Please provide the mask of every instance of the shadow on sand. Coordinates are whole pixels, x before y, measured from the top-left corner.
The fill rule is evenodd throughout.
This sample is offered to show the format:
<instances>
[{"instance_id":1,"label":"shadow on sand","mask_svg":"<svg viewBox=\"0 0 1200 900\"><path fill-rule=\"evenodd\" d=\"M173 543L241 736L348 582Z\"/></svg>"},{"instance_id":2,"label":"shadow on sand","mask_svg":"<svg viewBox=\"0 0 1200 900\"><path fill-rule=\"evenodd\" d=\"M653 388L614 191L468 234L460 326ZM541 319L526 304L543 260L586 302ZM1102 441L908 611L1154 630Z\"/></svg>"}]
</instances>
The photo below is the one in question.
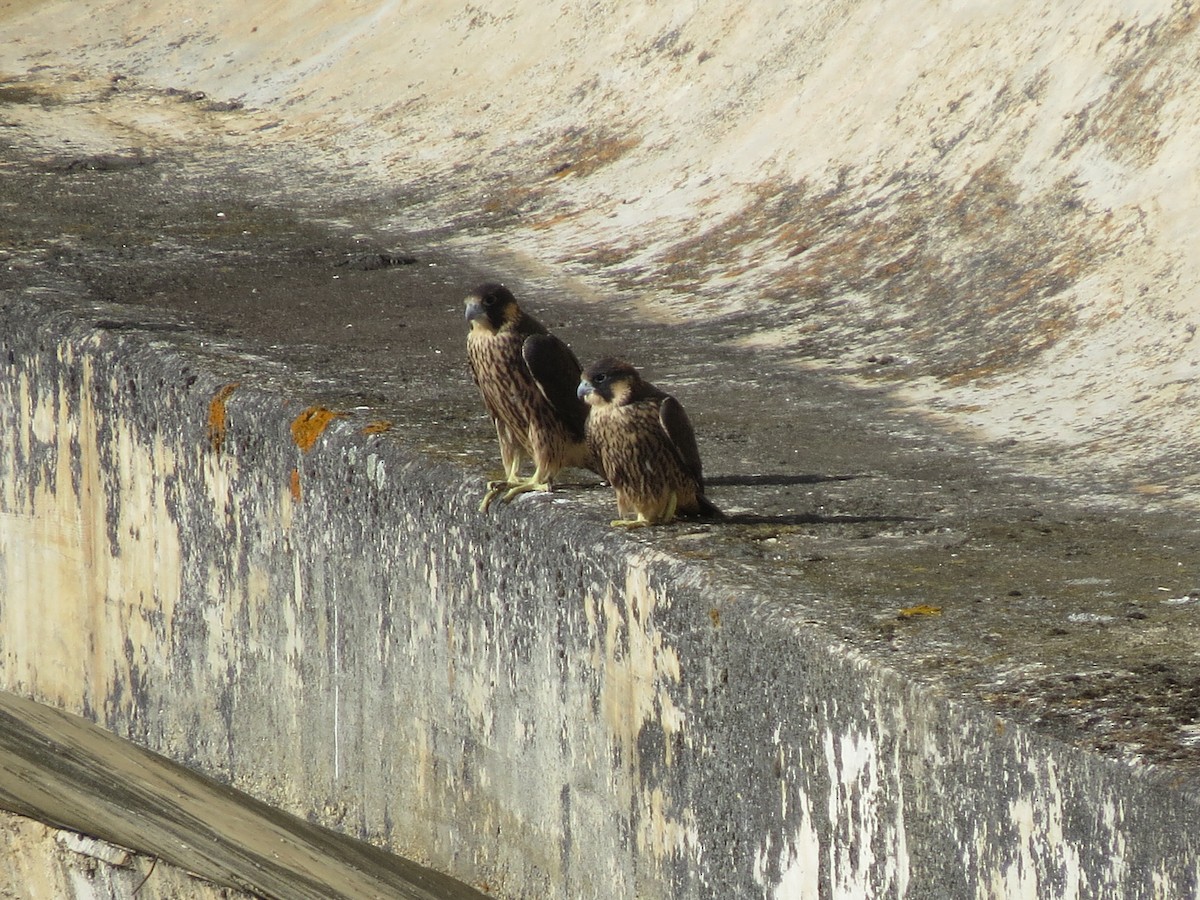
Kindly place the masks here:
<instances>
[{"instance_id":1,"label":"shadow on sand","mask_svg":"<svg viewBox=\"0 0 1200 900\"><path fill-rule=\"evenodd\" d=\"M927 520L917 517L898 515L824 515L813 513L794 513L772 514L738 513L725 515L720 518L707 518L702 521L727 525L763 525L786 526L826 524L832 525L917 523ZM854 480L875 477L869 474L776 474L753 474L721 475L704 478L706 487L721 486L733 487L776 486L802 485Z\"/></svg>"}]
</instances>

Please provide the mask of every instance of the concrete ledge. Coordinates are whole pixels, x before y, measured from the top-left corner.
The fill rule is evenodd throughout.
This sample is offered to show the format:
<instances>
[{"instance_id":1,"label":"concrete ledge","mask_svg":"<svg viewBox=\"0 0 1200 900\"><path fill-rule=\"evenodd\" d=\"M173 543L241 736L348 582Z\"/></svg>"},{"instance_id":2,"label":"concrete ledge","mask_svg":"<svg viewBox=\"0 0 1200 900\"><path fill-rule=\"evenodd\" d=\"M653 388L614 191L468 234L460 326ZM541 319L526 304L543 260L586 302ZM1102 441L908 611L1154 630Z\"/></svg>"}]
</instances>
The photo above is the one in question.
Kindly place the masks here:
<instances>
[{"instance_id":1,"label":"concrete ledge","mask_svg":"<svg viewBox=\"0 0 1200 900\"><path fill-rule=\"evenodd\" d=\"M1002 441L1027 470L1076 477L1089 491L1122 495L1139 508L1152 488L1158 502L1198 507L1194 467L1200 423L1195 343L1200 269L1192 264L1200 186L1192 176L1200 123L1192 101L1200 87L1197 25L1189 5L1169 0L1053 6L1029 1L954 9L926 0L889 4L848 0L804 8L785 0L686 9L655 5L621 17L612 3L589 0L552 11L526 1L486 10L440 1L413 7L383 0L338 7L279 1L270 17L241 1L48 0L0 9L0 76L18 79L5 94L5 119L33 130L41 150L111 155L137 148L149 156L213 142L238 149L237 172L256 171L282 195L315 201L378 199L376 221L452 234L459 247L505 251L580 280L595 295L636 297L642 308L678 322L739 315L748 338L804 365L890 387L983 439Z\"/></svg>"},{"instance_id":2,"label":"concrete ledge","mask_svg":"<svg viewBox=\"0 0 1200 900\"><path fill-rule=\"evenodd\" d=\"M2 311L3 346L0 544L0 658L5 688L93 718L118 734L211 773L273 804L397 851L500 896L640 897L1186 897L1200 893L1196 786L1084 753L886 668L833 639L794 605L760 595L706 565L610 534L558 504L518 504L483 518L458 466L429 460L394 430L379 432L368 413L327 416L283 390L261 364L200 348L185 332L95 328L106 311L58 297L7 302Z\"/></svg>"}]
</instances>

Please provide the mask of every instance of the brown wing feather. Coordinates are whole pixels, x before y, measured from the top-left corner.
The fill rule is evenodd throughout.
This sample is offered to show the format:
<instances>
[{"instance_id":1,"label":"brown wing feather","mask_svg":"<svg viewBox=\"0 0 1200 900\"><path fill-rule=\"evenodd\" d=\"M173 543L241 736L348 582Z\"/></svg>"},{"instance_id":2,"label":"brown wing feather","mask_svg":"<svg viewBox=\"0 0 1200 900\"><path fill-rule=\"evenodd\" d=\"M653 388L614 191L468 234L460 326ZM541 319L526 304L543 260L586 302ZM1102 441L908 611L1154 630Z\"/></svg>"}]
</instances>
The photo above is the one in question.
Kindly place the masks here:
<instances>
[{"instance_id":1,"label":"brown wing feather","mask_svg":"<svg viewBox=\"0 0 1200 900\"><path fill-rule=\"evenodd\" d=\"M683 407L675 398L668 395L663 398L659 405L659 421L678 454L684 467L696 481L700 492L703 492L703 480L702 465L694 431Z\"/></svg>"},{"instance_id":2,"label":"brown wing feather","mask_svg":"<svg viewBox=\"0 0 1200 900\"><path fill-rule=\"evenodd\" d=\"M588 411L586 405L576 394L583 369L574 354L564 342L551 334L537 334L526 338L522 347L522 354L526 365L535 382L560 419L566 426L575 440L582 441L584 437L584 426Z\"/></svg>"}]
</instances>

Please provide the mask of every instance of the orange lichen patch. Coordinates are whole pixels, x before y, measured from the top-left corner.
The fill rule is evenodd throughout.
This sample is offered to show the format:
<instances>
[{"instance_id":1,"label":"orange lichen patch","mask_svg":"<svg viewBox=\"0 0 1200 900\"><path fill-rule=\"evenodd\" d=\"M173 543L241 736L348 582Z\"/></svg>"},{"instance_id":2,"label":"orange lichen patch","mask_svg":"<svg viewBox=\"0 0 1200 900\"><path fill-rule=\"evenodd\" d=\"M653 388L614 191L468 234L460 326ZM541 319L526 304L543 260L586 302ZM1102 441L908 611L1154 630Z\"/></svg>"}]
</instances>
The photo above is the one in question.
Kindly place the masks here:
<instances>
[{"instance_id":1,"label":"orange lichen patch","mask_svg":"<svg viewBox=\"0 0 1200 900\"><path fill-rule=\"evenodd\" d=\"M579 252L574 258L604 268L614 268L624 266L635 252L628 246L609 246L597 245L588 250Z\"/></svg>"},{"instance_id":2,"label":"orange lichen patch","mask_svg":"<svg viewBox=\"0 0 1200 900\"><path fill-rule=\"evenodd\" d=\"M296 445L304 452L310 451L329 424L335 419L344 417L343 413L336 412L320 406L313 406L303 411L291 424L291 432Z\"/></svg>"},{"instance_id":3,"label":"orange lichen patch","mask_svg":"<svg viewBox=\"0 0 1200 900\"><path fill-rule=\"evenodd\" d=\"M665 251L661 258L664 267L688 278L701 278L706 271L726 271L739 248L767 235L773 235L774 243L799 253L810 248L825 232L828 223L821 217L829 201L807 196L806 184L770 179L754 186L752 200L738 212L713 222L711 226L691 234ZM797 218L802 207L804 211L804 221Z\"/></svg>"},{"instance_id":4,"label":"orange lichen patch","mask_svg":"<svg viewBox=\"0 0 1200 900\"><path fill-rule=\"evenodd\" d=\"M939 606L924 604L914 606L905 608L900 610L898 614L898 618L905 619L913 618L938 616L942 614L942 608Z\"/></svg>"},{"instance_id":5,"label":"orange lichen patch","mask_svg":"<svg viewBox=\"0 0 1200 900\"><path fill-rule=\"evenodd\" d=\"M1018 190L1007 167L1001 161L993 160L975 170L966 184L948 198L946 208L949 222L953 223L958 231L965 234L991 234L1010 226L1017 218L1020 208L1017 198Z\"/></svg>"},{"instance_id":6,"label":"orange lichen patch","mask_svg":"<svg viewBox=\"0 0 1200 900\"><path fill-rule=\"evenodd\" d=\"M392 421L380 419L381 420L375 420L369 423L360 430L363 435L371 435L384 433L391 430L393 426Z\"/></svg>"},{"instance_id":7,"label":"orange lichen patch","mask_svg":"<svg viewBox=\"0 0 1200 900\"><path fill-rule=\"evenodd\" d=\"M293 469L290 474L290 480L289 484L291 495L298 504L302 498L301 477L299 469Z\"/></svg>"},{"instance_id":8,"label":"orange lichen patch","mask_svg":"<svg viewBox=\"0 0 1200 900\"><path fill-rule=\"evenodd\" d=\"M1036 332L1041 339L1034 342L1034 350L1045 350L1055 345L1064 336L1069 333L1073 321L1067 316L1047 318L1037 324Z\"/></svg>"},{"instance_id":9,"label":"orange lichen patch","mask_svg":"<svg viewBox=\"0 0 1200 900\"><path fill-rule=\"evenodd\" d=\"M652 265L629 266L635 248L599 247L586 260L599 267L618 267L627 288L653 281L654 290L688 298L689 312L726 301L713 289L720 282L739 281L755 299L733 303L751 315L766 314L778 303L793 324L785 337L799 353L843 361L847 334L871 334L880 346L904 347L911 364L876 374L884 378L930 376L959 384L992 378L1029 364L1072 332L1076 324L1074 289L1122 232L1099 232L1086 221L1089 210L1076 183L1065 179L1030 197L1001 160L978 168L964 183L954 185L901 172L883 181L857 181L852 173L826 190L802 180L768 178L750 188L748 201L729 214L713 217L660 249Z\"/></svg>"},{"instance_id":10,"label":"orange lichen patch","mask_svg":"<svg viewBox=\"0 0 1200 900\"><path fill-rule=\"evenodd\" d=\"M875 279L882 280L901 275L914 269L920 263L919 256L916 250L912 250L893 260L876 267L872 274Z\"/></svg>"},{"instance_id":11,"label":"orange lichen patch","mask_svg":"<svg viewBox=\"0 0 1200 900\"><path fill-rule=\"evenodd\" d=\"M1069 330L1070 320L1064 317L1055 317L1032 323L1030 333L1021 338L1011 338L1001 342L982 357L979 363L951 373L934 372L950 386L960 386L977 381L995 378L1015 368L1031 355L1049 349Z\"/></svg>"},{"instance_id":12,"label":"orange lichen patch","mask_svg":"<svg viewBox=\"0 0 1200 900\"><path fill-rule=\"evenodd\" d=\"M1155 162L1170 133L1162 124L1170 118L1165 112L1178 90L1175 73L1179 66L1189 64L1194 56L1194 34L1200 22L1200 18L1194 12L1188 15L1168 17L1160 26L1155 24L1156 39L1140 50L1123 57L1108 74L1112 75L1107 94L1096 99L1074 118L1074 127L1065 133L1055 151L1056 155L1063 153L1063 148L1083 146L1097 138L1105 142L1115 160L1147 167ZM1117 22L1117 34L1124 30Z\"/></svg>"},{"instance_id":13,"label":"orange lichen patch","mask_svg":"<svg viewBox=\"0 0 1200 900\"><path fill-rule=\"evenodd\" d=\"M227 430L227 414L226 405L229 398L239 386L241 382L232 382L222 387L210 402L208 417L208 433L210 448L217 453L221 453Z\"/></svg>"}]
</instances>

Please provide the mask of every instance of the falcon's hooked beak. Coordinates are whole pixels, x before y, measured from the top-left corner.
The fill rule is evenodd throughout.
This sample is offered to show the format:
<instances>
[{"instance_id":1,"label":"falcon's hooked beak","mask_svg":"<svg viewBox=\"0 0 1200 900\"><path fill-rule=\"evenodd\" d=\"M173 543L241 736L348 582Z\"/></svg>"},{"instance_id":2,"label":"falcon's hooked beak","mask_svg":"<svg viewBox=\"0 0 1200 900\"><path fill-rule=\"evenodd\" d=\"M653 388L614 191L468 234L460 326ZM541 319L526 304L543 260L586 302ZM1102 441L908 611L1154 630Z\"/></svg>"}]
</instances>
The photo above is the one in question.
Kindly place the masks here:
<instances>
[{"instance_id":1,"label":"falcon's hooked beak","mask_svg":"<svg viewBox=\"0 0 1200 900\"><path fill-rule=\"evenodd\" d=\"M467 322L472 322L485 316L485 312L482 304L480 298L474 296L470 296L465 299L465 318Z\"/></svg>"},{"instance_id":2,"label":"falcon's hooked beak","mask_svg":"<svg viewBox=\"0 0 1200 900\"><path fill-rule=\"evenodd\" d=\"M582 400L587 400L588 396L592 394L595 390L591 382L585 379L581 381L577 389L577 397Z\"/></svg>"}]
</instances>

